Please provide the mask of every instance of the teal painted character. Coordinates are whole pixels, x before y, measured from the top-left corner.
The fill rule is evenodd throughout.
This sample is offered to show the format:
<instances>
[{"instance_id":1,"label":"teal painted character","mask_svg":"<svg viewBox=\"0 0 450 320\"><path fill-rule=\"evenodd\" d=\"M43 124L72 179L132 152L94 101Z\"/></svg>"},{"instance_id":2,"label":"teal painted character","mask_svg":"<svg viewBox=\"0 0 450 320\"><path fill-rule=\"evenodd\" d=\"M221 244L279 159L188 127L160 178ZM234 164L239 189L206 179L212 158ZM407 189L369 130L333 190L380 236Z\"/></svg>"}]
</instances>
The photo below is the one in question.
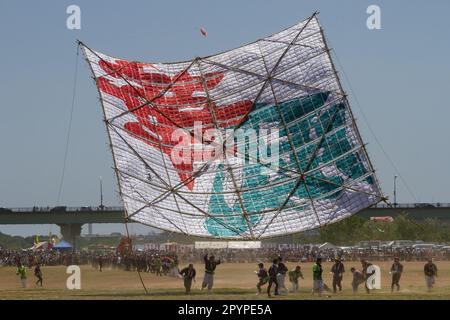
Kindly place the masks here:
<instances>
[{"instance_id":1,"label":"teal painted character","mask_svg":"<svg viewBox=\"0 0 450 320\"><path fill-rule=\"evenodd\" d=\"M225 164L219 164L213 183L213 194L210 198L209 212L213 217L206 218L205 227L212 236L237 236L254 227L263 218L260 213L280 208L296 184L297 175L288 170L308 172L310 176L318 178L305 177L305 181L300 185L286 205L286 208L293 207L300 211L308 207L309 203L299 204L299 199L309 199L309 193L314 200L320 198L327 199L336 198L341 193L340 186L345 183L344 179L356 179L368 173L357 152L351 152L353 148L347 129L348 115L343 100L338 100L323 108L329 97L329 92L323 92L289 100L276 105L256 104L241 129L254 129L259 136L260 124L278 124L279 136L279 168L271 175L265 174L268 170L264 164L248 161L242 171L242 181L240 186L242 203L235 194L233 201L226 201L225 196L232 196L232 193L223 193L225 183L231 183ZM334 160L339 174L325 176L322 170L313 171L317 167ZM246 141L245 157L249 160L248 152L250 141ZM295 150L295 154L287 137L287 130ZM365 181L370 184L374 184L371 175ZM246 210L247 218L243 213L242 206ZM325 137L320 145L319 144L325 132ZM283 126L283 122L287 124L287 129Z\"/></svg>"}]
</instances>

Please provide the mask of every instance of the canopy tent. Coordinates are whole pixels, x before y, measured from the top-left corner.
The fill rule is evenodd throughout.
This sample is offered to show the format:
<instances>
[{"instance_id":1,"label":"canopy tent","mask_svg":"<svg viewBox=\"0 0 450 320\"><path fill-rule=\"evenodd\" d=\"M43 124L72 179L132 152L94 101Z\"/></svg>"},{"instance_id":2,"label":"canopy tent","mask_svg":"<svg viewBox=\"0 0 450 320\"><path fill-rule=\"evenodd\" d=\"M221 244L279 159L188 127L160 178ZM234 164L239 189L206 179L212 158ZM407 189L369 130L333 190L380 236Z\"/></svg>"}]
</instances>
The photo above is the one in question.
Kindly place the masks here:
<instances>
[{"instance_id":1,"label":"canopy tent","mask_svg":"<svg viewBox=\"0 0 450 320\"><path fill-rule=\"evenodd\" d=\"M38 243L36 243L29 249L34 251L37 250L50 250L53 246L53 244L47 241L42 241Z\"/></svg>"},{"instance_id":2,"label":"canopy tent","mask_svg":"<svg viewBox=\"0 0 450 320\"><path fill-rule=\"evenodd\" d=\"M64 240L61 240L59 243L53 246L53 249L58 250L70 249L74 247L71 244Z\"/></svg>"},{"instance_id":3,"label":"canopy tent","mask_svg":"<svg viewBox=\"0 0 450 320\"><path fill-rule=\"evenodd\" d=\"M394 220L395 219L391 216L377 216L373 217L370 217L370 220L373 221L378 221L389 222L393 222Z\"/></svg>"},{"instance_id":4,"label":"canopy tent","mask_svg":"<svg viewBox=\"0 0 450 320\"><path fill-rule=\"evenodd\" d=\"M318 250L334 249L338 248L337 246L329 242L326 242L322 244L318 247L320 249Z\"/></svg>"}]
</instances>

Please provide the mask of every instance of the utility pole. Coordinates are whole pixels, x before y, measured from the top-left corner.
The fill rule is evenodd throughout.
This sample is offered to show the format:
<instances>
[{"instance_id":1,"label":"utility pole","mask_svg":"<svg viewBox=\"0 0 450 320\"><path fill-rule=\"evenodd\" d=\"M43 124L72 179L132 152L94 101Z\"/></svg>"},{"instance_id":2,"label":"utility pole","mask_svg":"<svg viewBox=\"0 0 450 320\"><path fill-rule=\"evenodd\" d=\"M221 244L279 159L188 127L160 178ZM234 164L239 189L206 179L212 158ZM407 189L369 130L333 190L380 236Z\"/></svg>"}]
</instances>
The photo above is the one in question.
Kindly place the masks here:
<instances>
[{"instance_id":1,"label":"utility pole","mask_svg":"<svg viewBox=\"0 0 450 320\"><path fill-rule=\"evenodd\" d=\"M102 182L102 178L100 175L99 179L100 193L100 202L99 209L102 210L104 209L103 200L103 189ZM93 233L92 227L92 223L89 223L88 226L88 231L89 235L92 235Z\"/></svg>"},{"instance_id":2,"label":"utility pole","mask_svg":"<svg viewBox=\"0 0 450 320\"><path fill-rule=\"evenodd\" d=\"M100 207L103 211L104 206L103 203L103 193L102 182L102 178L100 175Z\"/></svg>"},{"instance_id":3,"label":"utility pole","mask_svg":"<svg viewBox=\"0 0 450 320\"><path fill-rule=\"evenodd\" d=\"M397 196L396 187L396 183L397 175L394 175L394 207L397 207Z\"/></svg>"}]
</instances>

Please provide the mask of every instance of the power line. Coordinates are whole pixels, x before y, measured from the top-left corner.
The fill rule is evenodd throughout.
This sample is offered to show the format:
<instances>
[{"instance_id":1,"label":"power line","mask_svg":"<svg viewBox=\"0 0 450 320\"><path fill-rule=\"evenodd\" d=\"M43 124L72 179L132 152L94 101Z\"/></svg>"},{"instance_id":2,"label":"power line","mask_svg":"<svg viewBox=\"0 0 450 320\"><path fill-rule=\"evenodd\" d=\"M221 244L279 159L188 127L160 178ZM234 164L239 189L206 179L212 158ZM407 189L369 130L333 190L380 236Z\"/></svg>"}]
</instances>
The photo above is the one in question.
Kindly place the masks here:
<instances>
[{"instance_id":1,"label":"power line","mask_svg":"<svg viewBox=\"0 0 450 320\"><path fill-rule=\"evenodd\" d=\"M73 113L75 104L76 90L77 87L78 69L79 45L77 45L76 59L75 66L75 72L73 84L72 99L70 114L69 120L69 124L66 138L63 165L62 173L61 175L58 193L57 202L58 206L60 202L63 185L65 174L68 153L70 140L72 123L73 117Z\"/></svg>"},{"instance_id":2,"label":"power line","mask_svg":"<svg viewBox=\"0 0 450 320\"><path fill-rule=\"evenodd\" d=\"M358 108L359 109L368 128L382 152L385 156L389 163L397 174L400 179L410 195L416 202L418 202L417 198L402 175L393 161L385 150L375 133L370 124L368 119L365 114L363 109L351 85L349 78L345 72L343 67L335 51L336 50L332 50L335 58L338 63L342 73L345 79L354 99Z\"/></svg>"}]
</instances>

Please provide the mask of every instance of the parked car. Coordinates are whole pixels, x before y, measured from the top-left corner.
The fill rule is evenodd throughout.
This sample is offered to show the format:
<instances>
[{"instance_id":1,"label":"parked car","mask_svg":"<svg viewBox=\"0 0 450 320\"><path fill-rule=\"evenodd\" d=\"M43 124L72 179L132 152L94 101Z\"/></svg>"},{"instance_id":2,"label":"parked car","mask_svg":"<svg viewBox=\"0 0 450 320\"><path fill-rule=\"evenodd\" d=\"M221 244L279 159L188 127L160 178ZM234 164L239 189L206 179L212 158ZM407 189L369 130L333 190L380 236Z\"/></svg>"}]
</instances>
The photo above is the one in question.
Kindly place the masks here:
<instances>
[{"instance_id":1,"label":"parked car","mask_svg":"<svg viewBox=\"0 0 450 320\"><path fill-rule=\"evenodd\" d=\"M419 249L419 250L428 249L432 249L436 247L436 245L435 244L427 243L423 243L421 244L416 244L412 245L412 248L416 250Z\"/></svg>"},{"instance_id":2,"label":"parked car","mask_svg":"<svg viewBox=\"0 0 450 320\"><path fill-rule=\"evenodd\" d=\"M394 240L388 244L389 247L393 249L400 248L411 247L416 244L420 244L424 242L421 240Z\"/></svg>"},{"instance_id":3,"label":"parked car","mask_svg":"<svg viewBox=\"0 0 450 320\"><path fill-rule=\"evenodd\" d=\"M65 212L66 210L66 206L57 206L53 208L49 211L52 212Z\"/></svg>"},{"instance_id":4,"label":"parked car","mask_svg":"<svg viewBox=\"0 0 450 320\"><path fill-rule=\"evenodd\" d=\"M435 205L428 203L416 203L415 206L417 208L434 208L435 206Z\"/></svg>"}]
</instances>

